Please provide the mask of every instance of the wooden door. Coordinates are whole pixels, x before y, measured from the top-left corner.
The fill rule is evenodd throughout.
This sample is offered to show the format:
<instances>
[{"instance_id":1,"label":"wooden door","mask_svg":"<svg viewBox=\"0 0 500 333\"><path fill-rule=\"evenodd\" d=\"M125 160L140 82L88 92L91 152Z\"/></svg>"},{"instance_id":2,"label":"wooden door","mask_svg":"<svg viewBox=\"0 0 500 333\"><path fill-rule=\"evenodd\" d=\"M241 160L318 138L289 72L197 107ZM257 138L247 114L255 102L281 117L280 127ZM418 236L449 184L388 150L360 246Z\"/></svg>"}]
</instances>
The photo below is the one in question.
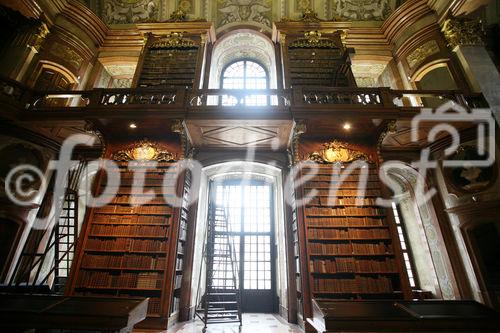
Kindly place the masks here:
<instances>
[{"instance_id":1,"label":"wooden door","mask_svg":"<svg viewBox=\"0 0 500 333\"><path fill-rule=\"evenodd\" d=\"M73 83L64 75L52 69L44 68L37 79L35 86L35 90L43 92L50 91L68 91L72 90ZM45 102L45 106L62 107L66 106L69 102L69 98L59 98L55 99L51 99Z\"/></svg>"}]
</instances>

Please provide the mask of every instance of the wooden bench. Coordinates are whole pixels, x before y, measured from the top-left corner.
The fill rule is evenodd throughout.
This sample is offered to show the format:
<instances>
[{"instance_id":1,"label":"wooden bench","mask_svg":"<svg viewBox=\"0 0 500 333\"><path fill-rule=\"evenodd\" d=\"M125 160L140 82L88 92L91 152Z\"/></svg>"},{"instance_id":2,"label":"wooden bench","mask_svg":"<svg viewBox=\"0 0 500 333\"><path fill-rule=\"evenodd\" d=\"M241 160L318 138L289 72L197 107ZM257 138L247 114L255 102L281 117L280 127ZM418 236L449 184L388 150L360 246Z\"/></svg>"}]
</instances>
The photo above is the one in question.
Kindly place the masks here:
<instances>
[{"instance_id":1,"label":"wooden bench","mask_svg":"<svg viewBox=\"0 0 500 333\"><path fill-rule=\"evenodd\" d=\"M327 301L313 300L313 318L307 318L308 323L319 333L348 332L410 332L414 333L419 332L464 332L473 333L500 332L500 322L499 313L483 305L473 301L441 301L437 300L427 301Z\"/></svg>"},{"instance_id":2,"label":"wooden bench","mask_svg":"<svg viewBox=\"0 0 500 333\"><path fill-rule=\"evenodd\" d=\"M125 333L131 332L134 326L146 318L147 313L148 299L126 298L75 297L61 296L0 294L0 331L6 332L21 331L30 329L43 330L58 329Z\"/></svg>"}]
</instances>

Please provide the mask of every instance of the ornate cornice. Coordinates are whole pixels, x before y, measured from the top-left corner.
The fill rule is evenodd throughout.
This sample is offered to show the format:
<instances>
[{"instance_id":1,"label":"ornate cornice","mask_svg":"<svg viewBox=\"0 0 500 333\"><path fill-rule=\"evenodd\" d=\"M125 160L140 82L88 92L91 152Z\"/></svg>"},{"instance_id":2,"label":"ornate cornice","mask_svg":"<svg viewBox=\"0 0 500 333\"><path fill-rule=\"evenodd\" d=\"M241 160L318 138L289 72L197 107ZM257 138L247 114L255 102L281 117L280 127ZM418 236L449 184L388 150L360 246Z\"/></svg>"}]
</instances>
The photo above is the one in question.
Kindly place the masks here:
<instances>
[{"instance_id":1,"label":"ornate cornice","mask_svg":"<svg viewBox=\"0 0 500 333\"><path fill-rule=\"evenodd\" d=\"M445 21L442 31L448 43L448 47L454 48L458 46L485 46L483 39L485 35L484 26L482 21L476 19L460 18L453 18Z\"/></svg>"},{"instance_id":2,"label":"ornate cornice","mask_svg":"<svg viewBox=\"0 0 500 333\"><path fill-rule=\"evenodd\" d=\"M191 39L184 38L182 32L174 32L164 36L160 36L148 47L151 49L190 49L198 47L197 43Z\"/></svg>"},{"instance_id":3,"label":"ornate cornice","mask_svg":"<svg viewBox=\"0 0 500 333\"><path fill-rule=\"evenodd\" d=\"M336 163L348 163L357 160L363 160L368 162L372 162L371 158L366 154L362 152L349 148L347 143L340 142L340 141L335 140L328 143L323 143L323 148L319 151L311 153L308 157L308 160L313 161L317 163L327 164Z\"/></svg>"},{"instance_id":4,"label":"ornate cornice","mask_svg":"<svg viewBox=\"0 0 500 333\"><path fill-rule=\"evenodd\" d=\"M160 144L152 142L146 139L145 139L131 145L127 148L119 151L112 155L112 159L116 161L148 161L167 162L176 161L174 154L163 148Z\"/></svg>"}]
</instances>

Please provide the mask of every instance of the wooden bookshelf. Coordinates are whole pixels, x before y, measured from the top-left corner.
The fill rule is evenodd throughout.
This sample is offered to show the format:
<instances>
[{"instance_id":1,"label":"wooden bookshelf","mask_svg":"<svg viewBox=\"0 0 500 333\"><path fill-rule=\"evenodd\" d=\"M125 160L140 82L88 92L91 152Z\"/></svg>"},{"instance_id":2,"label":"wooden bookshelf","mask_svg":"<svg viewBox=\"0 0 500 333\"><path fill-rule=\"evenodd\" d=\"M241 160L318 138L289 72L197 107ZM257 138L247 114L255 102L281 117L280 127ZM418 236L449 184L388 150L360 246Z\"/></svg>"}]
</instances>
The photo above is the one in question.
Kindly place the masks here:
<instances>
[{"instance_id":1,"label":"wooden bookshelf","mask_svg":"<svg viewBox=\"0 0 500 333\"><path fill-rule=\"evenodd\" d=\"M347 63L347 59L341 50L337 49L307 48L299 48L291 46L288 50L289 75L292 86L323 86L348 87L351 83L348 76L351 67L343 66Z\"/></svg>"},{"instance_id":2,"label":"wooden bookshelf","mask_svg":"<svg viewBox=\"0 0 500 333\"><path fill-rule=\"evenodd\" d=\"M176 249L174 253L175 255L175 273L173 281L173 292L170 312L170 316L178 317L181 305L181 289L183 276L186 244L187 240L188 224L188 212L192 178L190 170L185 173L182 200L182 204L180 210L180 215Z\"/></svg>"},{"instance_id":3,"label":"wooden bookshelf","mask_svg":"<svg viewBox=\"0 0 500 333\"><path fill-rule=\"evenodd\" d=\"M118 193L107 205L91 209L81 239L70 282L70 294L84 296L149 297L148 318L153 324L145 326L166 328L171 308L175 308L175 290L182 275L174 273L182 266L179 254L182 250L181 240L187 214L185 208L176 208L167 203L163 196L182 195L186 193L184 172L179 177L179 181L175 182L177 175L174 163L157 162L155 169L150 162L137 162L132 167L125 162L119 162L121 181ZM145 172L145 187L143 191L132 192L133 171L139 169ZM101 175L97 188L97 194L101 194L106 185L105 175Z\"/></svg>"},{"instance_id":4,"label":"wooden bookshelf","mask_svg":"<svg viewBox=\"0 0 500 333\"><path fill-rule=\"evenodd\" d=\"M189 88L193 88L200 70L200 54L203 50L195 39L183 37L182 33L177 35L176 34L164 36L150 36L143 55L141 61L140 71L137 80L137 87Z\"/></svg>"},{"instance_id":5,"label":"wooden bookshelf","mask_svg":"<svg viewBox=\"0 0 500 333\"><path fill-rule=\"evenodd\" d=\"M307 245L308 277L312 298L336 300L341 299L357 300L368 299L399 299L403 297L402 268L395 253L391 228L387 223L386 210L376 205L376 197L381 196L381 187L378 177L378 170L375 164L370 164L365 195L358 199L358 183L361 175L359 170L355 171L342 182L336 184L337 192L329 191L339 169L334 169L331 164L317 164L312 162L306 167L316 170L315 176L302 186L303 199L310 199L304 209L305 221L304 225ZM317 190L317 196L310 195L313 190ZM344 168L349 165L344 162Z\"/></svg>"},{"instance_id":6,"label":"wooden bookshelf","mask_svg":"<svg viewBox=\"0 0 500 333\"><path fill-rule=\"evenodd\" d=\"M299 230L298 211L296 201L295 190L291 186L288 193L287 192L289 207L289 212L291 220L291 225L290 232L293 250L293 258L292 258L294 265L295 273L293 277L291 277L292 281L291 285L295 285L295 294L297 305L296 312L297 322L302 323L304 319L303 306L302 277L301 273L300 250L300 241Z\"/></svg>"}]
</instances>

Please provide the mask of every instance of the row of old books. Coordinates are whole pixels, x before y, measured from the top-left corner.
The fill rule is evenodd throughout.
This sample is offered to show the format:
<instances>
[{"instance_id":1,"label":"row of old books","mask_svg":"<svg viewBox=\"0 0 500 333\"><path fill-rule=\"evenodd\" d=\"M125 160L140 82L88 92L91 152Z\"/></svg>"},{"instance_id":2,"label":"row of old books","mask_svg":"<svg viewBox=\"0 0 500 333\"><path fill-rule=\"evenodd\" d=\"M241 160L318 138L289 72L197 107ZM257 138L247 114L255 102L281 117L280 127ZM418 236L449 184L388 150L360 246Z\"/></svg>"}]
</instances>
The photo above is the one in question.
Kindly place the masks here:
<instances>
[{"instance_id":1,"label":"row of old books","mask_svg":"<svg viewBox=\"0 0 500 333\"><path fill-rule=\"evenodd\" d=\"M333 255L331 256L340 255L391 255L391 248L387 243L381 242L374 244L370 243L366 244L350 243L321 243L309 242L309 249L311 255Z\"/></svg>"},{"instance_id":2,"label":"row of old books","mask_svg":"<svg viewBox=\"0 0 500 333\"><path fill-rule=\"evenodd\" d=\"M116 188L112 189L113 191L117 190L116 193L118 195L125 195L144 196L146 191L151 195L155 196L159 196L176 195L176 188L172 186L160 187L153 187L146 189L139 186L138 188L132 187L121 187L117 189ZM103 194L105 187L101 187L98 191L98 194L101 195Z\"/></svg>"},{"instance_id":3,"label":"row of old books","mask_svg":"<svg viewBox=\"0 0 500 333\"><path fill-rule=\"evenodd\" d=\"M146 289L158 289L162 287L162 283L163 281L160 274L156 273L147 273L143 272L139 273L122 273L119 275L115 275L108 272L82 271L79 275L77 285L80 288L103 288Z\"/></svg>"},{"instance_id":4,"label":"row of old books","mask_svg":"<svg viewBox=\"0 0 500 333\"><path fill-rule=\"evenodd\" d=\"M390 279L386 277L377 277L377 278L357 276L353 279L335 279L319 278L314 280L314 292L321 293L392 293L393 289L392 284Z\"/></svg>"},{"instance_id":5,"label":"row of old books","mask_svg":"<svg viewBox=\"0 0 500 333\"><path fill-rule=\"evenodd\" d=\"M145 170L141 172L138 171L134 172L121 171L120 174L122 180L130 180L135 178L144 177L144 179L151 180L149 179L161 180L165 179L166 175L166 171L164 170L159 171L157 170L151 171ZM177 175L174 173L172 173L172 176Z\"/></svg>"},{"instance_id":6,"label":"row of old books","mask_svg":"<svg viewBox=\"0 0 500 333\"><path fill-rule=\"evenodd\" d=\"M176 163L168 162L162 162L150 161L144 160L146 161L141 161L119 162L113 162L121 168L122 168L121 173L134 172L132 171L136 169L145 170L143 169L149 170L153 172L160 172L168 170L176 170L177 166Z\"/></svg>"},{"instance_id":7,"label":"row of old books","mask_svg":"<svg viewBox=\"0 0 500 333\"><path fill-rule=\"evenodd\" d=\"M376 205L376 198L369 197L369 198L346 197L342 197L338 198L333 196L329 197L314 197L306 204L310 205L331 206L343 206L347 205L352 206L372 206Z\"/></svg>"},{"instance_id":8,"label":"row of old books","mask_svg":"<svg viewBox=\"0 0 500 333\"><path fill-rule=\"evenodd\" d=\"M159 179L146 177L145 179L142 179L142 184L141 182L137 182L137 184L140 184L147 187L169 187L176 186L176 179L169 177L164 178L166 179ZM119 185L122 186L133 186L134 184L134 179L129 178L125 178L120 181ZM106 185L104 182L102 185Z\"/></svg>"},{"instance_id":9,"label":"row of old books","mask_svg":"<svg viewBox=\"0 0 500 333\"><path fill-rule=\"evenodd\" d=\"M308 231L308 237L314 239L327 239L331 238L336 239L386 239L390 238L389 230L380 228L374 229L349 229L345 230L341 229L325 229L309 228Z\"/></svg>"},{"instance_id":10,"label":"row of old books","mask_svg":"<svg viewBox=\"0 0 500 333\"><path fill-rule=\"evenodd\" d=\"M160 314L161 312L161 299L159 298L149 298L148 309L148 314Z\"/></svg>"},{"instance_id":11,"label":"row of old books","mask_svg":"<svg viewBox=\"0 0 500 333\"><path fill-rule=\"evenodd\" d=\"M147 237L166 237L168 226L155 226L133 225L114 225L110 226L102 225L92 225L91 230L91 236L125 236L138 237L142 236Z\"/></svg>"},{"instance_id":12,"label":"row of old books","mask_svg":"<svg viewBox=\"0 0 500 333\"><path fill-rule=\"evenodd\" d=\"M139 255L124 255L122 263L123 267L132 267L148 269L165 269L166 265L166 258L164 257L139 256Z\"/></svg>"},{"instance_id":13,"label":"row of old books","mask_svg":"<svg viewBox=\"0 0 500 333\"><path fill-rule=\"evenodd\" d=\"M163 205L168 204L163 196L158 196L136 195L130 195L132 196L124 195L121 196L116 196L111 199L111 201L106 201L110 204L117 204L140 205Z\"/></svg>"},{"instance_id":14,"label":"row of old books","mask_svg":"<svg viewBox=\"0 0 500 333\"><path fill-rule=\"evenodd\" d=\"M165 205L153 206L127 206L111 205L107 205L107 206L96 208L96 213L105 214L138 214L149 215L147 214L154 215L152 214L159 215L167 215L173 213L173 208Z\"/></svg>"},{"instance_id":15,"label":"row of old books","mask_svg":"<svg viewBox=\"0 0 500 333\"><path fill-rule=\"evenodd\" d=\"M332 216L378 216L383 215L383 211L381 209L373 207L349 207L337 208L315 207L307 207L306 210L306 215Z\"/></svg>"},{"instance_id":16,"label":"row of old books","mask_svg":"<svg viewBox=\"0 0 500 333\"><path fill-rule=\"evenodd\" d=\"M163 281L162 277L163 276L158 273L154 272L144 272L138 274L136 288L141 289L159 289L163 287L162 285Z\"/></svg>"},{"instance_id":17,"label":"row of old books","mask_svg":"<svg viewBox=\"0 0 500 333\"><path fill-rule=\"evenodd\" d=\"M177 258L176 263L176 270L180 270L179 271L183 269L183 259L181 258Z\"/></svg>"},{"instance_id":18,"label":"row of old books","mask_svg":"<svg viewBox=\"0 0 500 333\"><path fill-rule=\"evenodd\" d=\"M309 180L309 181L318 182L323 182L340 181L342 175L337 173L332 173L330 174L316 175ZM361 179L363 175L358 175L352 174L348 176L344 177L346 178L341 179L346 182L357 182ZM379 182L379 180L378 175L368 174L366 180L370 182Z\"/></svg>"},{"instance_id":19,"label":"row of old books","mask_svg":"<svg viewBox=\"0 0 500 333\"><path fill-rule=\"evenodd\" d=\"M86 268L120 268L122 264L122 256L115 256L93 255L85 254L82 260L82 265Z\"/></svg>"},{"instance_id":20,"label":"row of old books","mask_svg":"<svg viewBox=\"0 0 500 333\"><path fill-rule=\"evenodd\" d=\"M180 298L176 297L174 297L172 303L171 309L171 313L175 313L175 312L179 311L180 307Z\"/></svg>"},{"instance_id":21,"label":"row of old books","mask_svg":"<svg viewBox=\"0 0 500 333\"><path fill-rule=\"evenodd\" d=\"M348 189L357 189L362 187L368 190L375 190L379 188L379 182L367 182L366 185L357 181L348 181L338 182L332 181L326 182L308 181L305 185L305 189L331 189L331 188L335 189L339 189L343 188Z\"/></svg>"},{"instance_id":22,"label":"row of old books","mask_svg":"<svg viewBox=\"0 0 500 333\"><path fill-rule=\"evenodd\" d=\"M360 192L359 192L357 187L352 189L343 189L342 187L338 188L333 188L337 190L334 197L356 197L360 196ZM328 188L324 189L318 187L315 192L315 197L328 197L333 196L333 190ZM374 189L366 188L364 192L364 197L380 197L382 192L378 189ZM307 197L311 196L311 190L305 192L305 196Z\"/></svg>"},{"instance_id":23,"label":"row of old books","mask_svg":"<svg viewBox=\"0 0 500 333\"><path fill-rule=\"evenodd\" d=\"M86 250L91 251L116 251L125 252L129 251L142 252L167 252L167 241L155 240L131 239L126 238L108 239L104 239L88 238L86 245Z\"/></svg>"},{"instance_id":24,"label":"row of old books","mask_svg":"<svg viewBox=\"0 0 500 333\"><path fill-rule=\"evenodd\" d=\"M171 217L162 216L146 215L114 215L96 214L94 216L93 223L123 224L148 224L169 225Z\"/></svg>"},{"instance_id":25,"label":"row of old books","mask_svg":"<svg viewBox=\"0 0 500 333\"><path fill-rule=\"evenodd\" d=\"M384 225L383 220L379 218L361 217L308 217L307 220L308 227L368 227L372 226L375 227L379 227Z\"/></svg>"},{"instance_id":26,"label":"row of old books","mask_svg":"<svg viewBox=\"0 0 500 333\"><path fill-rule=\"evenodd\" d=\"M397 268L395 260L391 258L387 258L384 260L356 260L353 258L337 258L332 260L324 259L315 259L310 261L310 271L317 273L390 273L397 272Z\"/></svg>"},{"instance_id":27,"label":"row of old books","mask_svg":"<svg viewBox=\"0 0 500 333\"><path fill-rule=\"evenodd\" d=\"M182 275L177 275L175 276L174 285L174 289L178 289L181 288L182 282Z\"/></svg>"},{"instance_id":28,"label":"row of old books","mask_svg":"<svg viewBox=\"0 0 500 333\"><path fill-rule=\"evenodd\" d=\"M134 255L126 254L122 256L120 255L97 255L85 254L82 261L82 265L86 268L90 269L95 268L107 268L136 269L165 269L166 261L166 257L155 257L140 255Z\"/></svg>"}]
</instances>

